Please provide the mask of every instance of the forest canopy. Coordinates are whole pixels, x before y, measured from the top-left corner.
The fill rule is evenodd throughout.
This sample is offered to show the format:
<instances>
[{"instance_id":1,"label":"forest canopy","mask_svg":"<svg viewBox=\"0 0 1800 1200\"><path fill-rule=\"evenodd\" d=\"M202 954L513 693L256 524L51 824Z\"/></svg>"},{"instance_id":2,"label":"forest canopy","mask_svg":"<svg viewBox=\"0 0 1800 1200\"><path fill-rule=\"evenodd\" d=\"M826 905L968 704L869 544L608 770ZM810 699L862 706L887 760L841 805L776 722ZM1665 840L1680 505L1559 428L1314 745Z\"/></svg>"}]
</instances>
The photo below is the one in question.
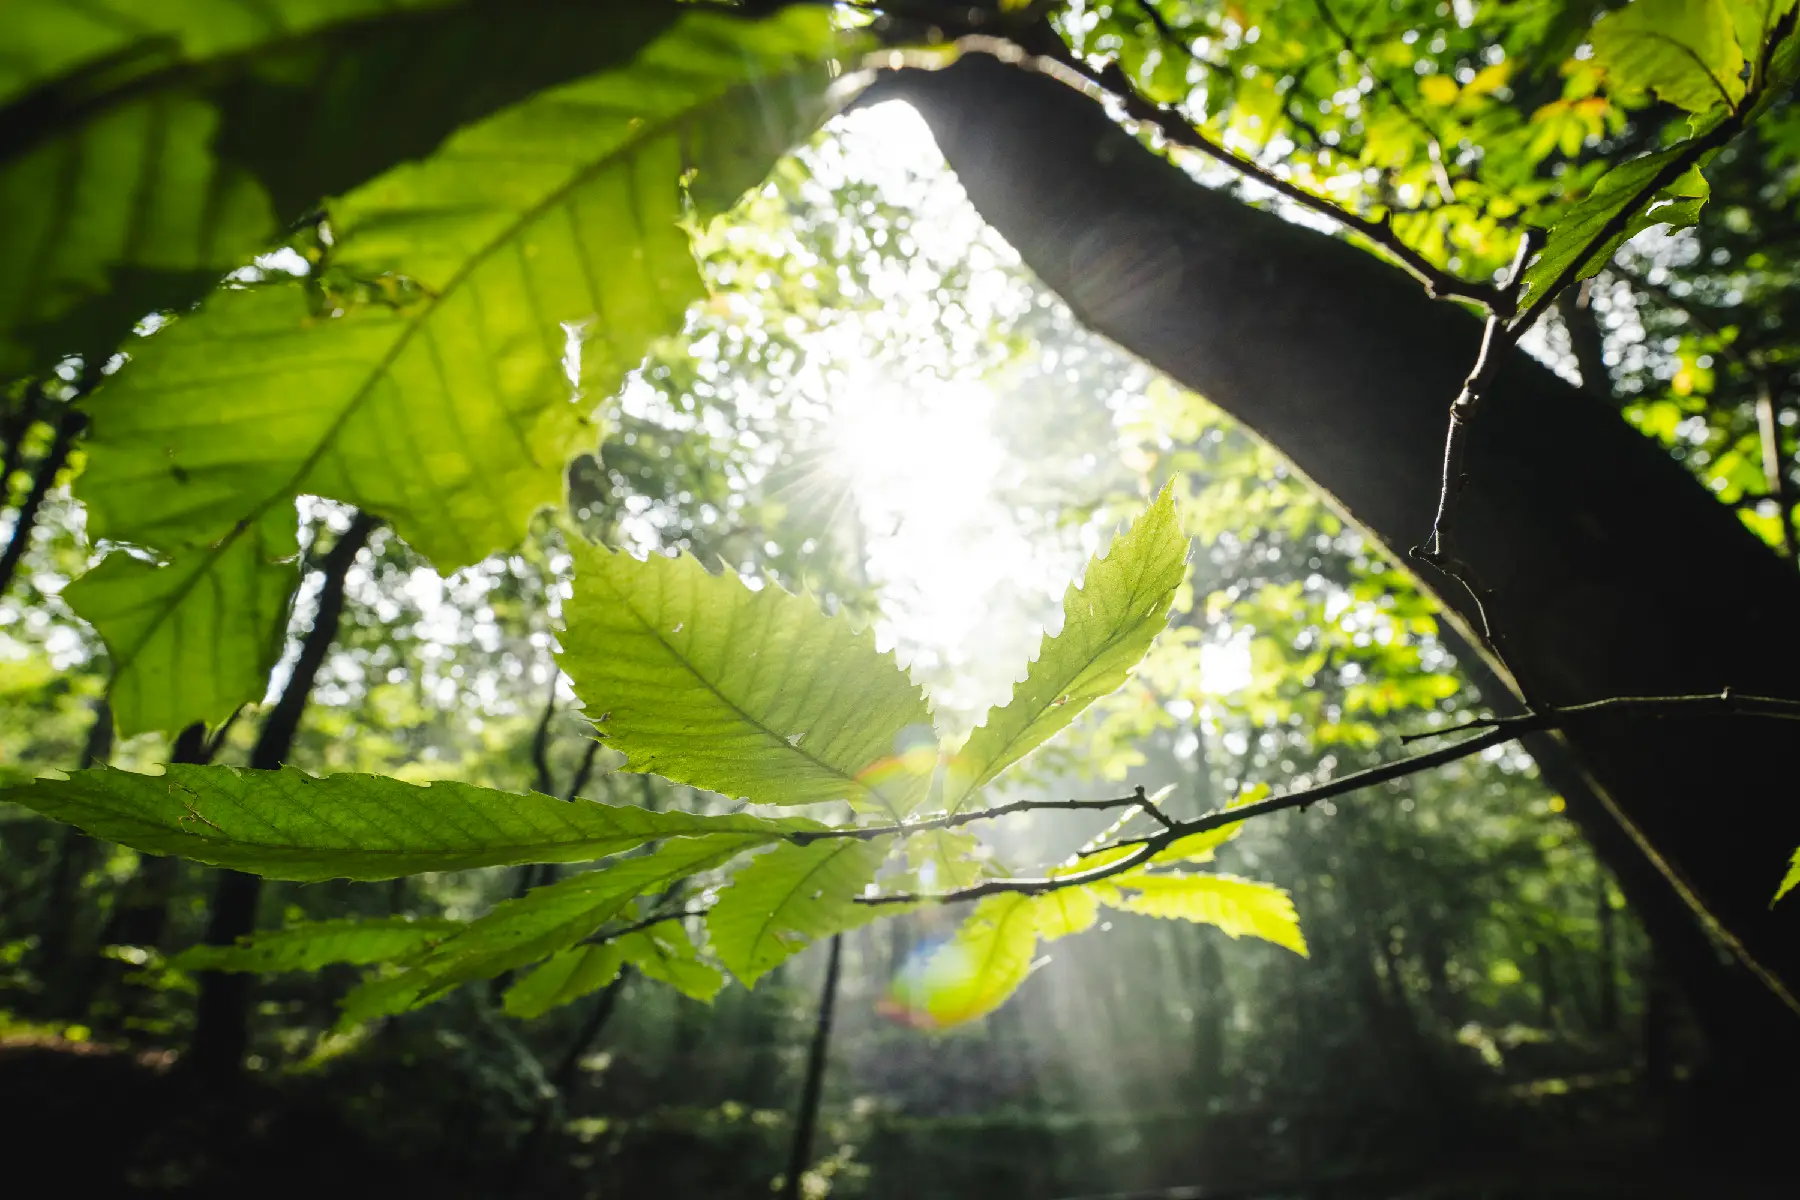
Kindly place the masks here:
<instances>
[{"instance_id":1,"label":"forest canopy","mask_svg":"<svg viewBox=\"0 0 1800 1200\"><path fill-rule=\"evenodd\" d=\"M1159 1104L1302 1112L1327 1072L1366 1082L1404 1061L1394 1112L1546 1081L1715 1077L1744 1105L1800 1053L1800 820L1786 766L1800 705L1800 379L1787 333L1800 228L1800 10L1789 0L1386 0L744 4L655 0L208 0L177 6L0 0L0 706L0 1034L36 1046L102 1045L219 1089L274 1075L355 1093L434 1037L470 1047L471 1175L567 1195L596 1161L645 1187L731 1190L654 1151L702 1026L764 1047L803 981L811 1032L785 1151L718 1151L720 1177L789 1195L910 1194L901 1135L825 1095L841 991L840 1045L930 1047L1047 1021L1122 1055L1179 1044L1181 1069L1128 1068ZM629 1060L665 1106L630 1112L595 1047L625 1020L674 1044ZM1026 1094L997 1068L894 1109L934 1115ZM120 1151L190 1182L232 1180L229 1153L168 1151L153 1140ZM780 1070L761 1060L701 1101L780 1108ZM845 1051L872 1096L932 1091L867 1075L878 1051ZM1033 1187L1089 1186L1050 1157Z\"/></svg>"}]
</instances>

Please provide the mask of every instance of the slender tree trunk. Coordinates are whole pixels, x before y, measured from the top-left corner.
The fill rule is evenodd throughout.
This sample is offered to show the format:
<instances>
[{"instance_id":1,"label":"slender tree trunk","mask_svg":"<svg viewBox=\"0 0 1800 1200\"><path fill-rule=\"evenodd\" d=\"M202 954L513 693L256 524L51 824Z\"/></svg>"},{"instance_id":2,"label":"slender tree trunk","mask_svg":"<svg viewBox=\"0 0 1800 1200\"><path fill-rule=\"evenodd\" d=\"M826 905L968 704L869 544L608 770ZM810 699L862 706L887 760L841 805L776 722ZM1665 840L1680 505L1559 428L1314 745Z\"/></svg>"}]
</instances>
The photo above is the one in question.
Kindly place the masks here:
<instances>
[{"instance_id":1,"label":"slender tree trunk","mask_svg":"<svg viewBox=\"0 0 1800 1200\"><path fill-rule=\"evenodd\" d=\"M287 760L317 673L334 641L343 609L346 576L357 555L381 522L365 513L359 513L325 558L317 614L282 694L265 720L249 762L254 770L276 770ZM224 1080L240 1072L248 1045L253 978L249 973L205 972L200 975L195 1028L187 1058L189 1066L201 1077ZM263 887L260 877L228 869L218 872L204 943L226 947L254 930Z\"/></svg>"},{"instance_id":2,"label":"slender tree trunk","mask_svg":"<svg viewBox=\"0 0 1800 1200\"><path fill-rule=\"evenodd\" d=\"M1598 983L1597 994L1598 1024L1602 1033L1609 1036L1618 1033L1620 1013L1618 977L1616 920L1612 904L1610 885L1603 870L1598 873L1597 906L1598 944Z\"/></svg>"},{"instance_id":3,"label":"slender tree trunk","mask_svg":"<svg viewBox=\"0 0 1800 1200\"><path fill-rule=\"evenodd\" d=\"M893 87L922 112L977 208L1086 323L1221 406L1269 440L1400 564L1425 536L1436 504L1447 410L1476 354L1479 324L1363 251L1201 187L1117 128L1097 105L1053 80L971 55L945 71L904 73ZM1623 695L1800 692L1800 642L1788 635L1800 602L1800 580L1673 460L1602 404L1517 352L1507 358L1470 441L1457 553L1492 592L1488 606L1503 652L1486 652L1494 675L1541 706ZM1651 862L1669 892L1697 909L1786 1004L1800 985L1800 905L1770 910L1769 896L1800 836L1800 806L1774 801L1791 787L1791 735L1745 718L1659 722L1595 717L1560 733L1592 788L1566 795L1570 811L1639 904L1635 858ZM1452 588L1438 596L1452 620L1475 625L1472 601ZM1644 904L1646 927L1665 937L1660 909ZM1781 1036L1792 1040L1800 1022L1786 1019Z\"/></svg>"},{"instance_id":4,"label":"slender tree trunk","mask_svg":"<svg viewBox=\"0 0 1800 1200\"><path fill-rule=\"evenodd\" d=\"M780 1194L782 1200L800 1200L802 1178L812 1159L812 1150L829 1054L829 1044L839 987L843 934L831 937L824 981L821 991L818 1014L809 1050L802 1092L796 1116L788 1163Z\"/></svg>"},{"instance_id":5,"label":"slender tree trunk","mask_svg":"<svg viewBox=\"0 0 1800 1200\"><path fill-rule=\"evenodd\" d=\"M60 833L55 859L48 882L39 952L40 970L52 982L61 979L72 957L71 950L76 911L80 906L78 887L92 857L94 841L73 826L65 826ZM114 738L113 719L109 705L102 699L94 703L93 720L79 763L80 768L86 769L110 760Z\"/></svg>"},{"instance_id":6,"label":"slender tree trunk","mask_svg":"<svg viewBox=\"0 0 1800 1200\"><path fill-rule=\"evenodd\" d=\"M18 509L8 544L0 555L0 595L4 595L10 587L17 570L31 544L39 512L57 476L65 465L74 440L86 421L85 414L72 408L66 408L57 422L52 445L35 466L30 490Z\"/></svg>"}]
</instances>

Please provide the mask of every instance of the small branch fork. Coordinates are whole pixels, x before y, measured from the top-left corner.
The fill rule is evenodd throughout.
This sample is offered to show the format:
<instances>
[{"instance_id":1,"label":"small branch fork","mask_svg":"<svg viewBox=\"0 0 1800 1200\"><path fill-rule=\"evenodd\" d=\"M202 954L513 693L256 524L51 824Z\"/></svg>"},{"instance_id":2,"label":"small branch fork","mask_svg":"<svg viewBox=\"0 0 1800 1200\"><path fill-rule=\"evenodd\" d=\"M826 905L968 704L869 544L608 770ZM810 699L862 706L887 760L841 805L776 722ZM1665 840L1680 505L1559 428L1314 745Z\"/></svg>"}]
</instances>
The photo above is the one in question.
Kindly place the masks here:
<instances>
[{"instance_id":1,"label":"small branch fork","mask_svg":"<svg viewBox=\"0 0 1800 1200\"><path fill-rule=\"evenodd\" d=\"M998 878L940 894L901 893L858 897L855 902L868 906L965 903L1000 894L1039 895L1100 882L1137 869L1182 839L1246 821L1340 797L1455 762L1526 735L1611 717L1763 719L1800 722L1800 699L1741 694L1727 688L1718 693L1671 696L1618 697L1504 717L1480 717L1454 726L1402 736L1403 744L1463 733L1475 734L1450 745L1410 755L1307 788L1236 807L1220 809L1186 821L1171 819L1140 786L1131 796L1097 800L1022 800L989 808L896 825L855 827L788 834L785 840L802 846L823 839L870 839L953 828L1025 812L1141 810L1163 828L1151 835L1116 840L1083 852L1084 859L1123 849L1131 853L1088 870L1037 878ZM586 942L602 943L667 922L705 916L707 908L690 908L652 914L640 920L594 934Z\"/></svg>"}]
</instances>

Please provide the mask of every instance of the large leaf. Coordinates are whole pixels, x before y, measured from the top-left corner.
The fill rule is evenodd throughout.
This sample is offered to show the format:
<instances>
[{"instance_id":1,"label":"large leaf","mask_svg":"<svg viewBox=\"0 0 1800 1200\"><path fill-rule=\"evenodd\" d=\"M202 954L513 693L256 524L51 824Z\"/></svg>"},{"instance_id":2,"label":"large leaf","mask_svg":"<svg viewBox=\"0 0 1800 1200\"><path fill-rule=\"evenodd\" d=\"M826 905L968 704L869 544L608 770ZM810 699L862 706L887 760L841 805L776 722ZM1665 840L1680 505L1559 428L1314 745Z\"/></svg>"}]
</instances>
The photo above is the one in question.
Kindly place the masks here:
<instances>
[{"instance_id":1,"label":"large leaf","mask_svg":"<svg viewBox=\"0 0 1800 1200\"><path fill-rule=\"evenodd\" d=\"M952 937L907 963L893 987L894 998L912 1022L931 1028L945 1028L977 1019L999 1008L1029 976L1037 949L1039 908L1036 898L1009 892L981 900Z\"/></svg>"},{"instance_id":2,"label":"large leaf","mask_svg":"<svg viewBox=\"0 0 1800 1200\"><path fill-rule=\"evenodd\" d=\"M627 755L628 767L759 804L802 804L841 799L903 815L923 798L935 757L929 712L923 695L888 655L876 653L871 632L855 630L844 617L827 618L810 599L789 594L772 584L754 592L733 574L711 575L692 557L636 559L604 548L582 546L576 549L576 574L561 664L606 743Z\"/></svg>"},{"instance_id":3,"label":"large leaf","mask_svg":"<svg viewBox=\"0 0 1800 1200\"><path fill-rule=\"evenodd\" d=\"M626 960L646 977L665 984L685 996L709 1004L725 984L725 977L713 966L702 960L684 926L677 922L667 922L627 936L619 940Z\"/></svg>"},{"instance_id":4,"label":"large leaf","mask_svg":"<svg viewBox=\"0 0 1800 1200\"><path fill-rule=\"evenodd\" d=\"M1175 593L1184 578L1187 547L1172 489L1166 487L1153 504L1087 568L1083 581L1066 591L1062 631L1044 639L1037 658L1005 707L990 712L952 762L946 789L946 804L954 812L967 796L1071 723L1089 704L1121 686L1165 625Z\"/></svg>"},{"instance_id":5,"label":"large leaf","mask_svg":"<svg viewBox=\"0 0 1800 1200\"><path fill-rule=\"evenodd\" d=\"M747 835L718 834L670 841L646 856L625 859L602 869L573 876L505 902L412 961L397 974L369 979L344 999L342 1025L351 1026L375 1017L403 1012L426 1003L463 984L527 966L576 946L626 914L638 896L660 892L691 875L720 866L757 842ZM606 961L601 957L593 966L596 976Z\"/></svg>"},{"instance_id":6,"label":"large leaf","mask_svg":"<svg viewBox=\"0 0 1800 1200\"><path fill-rule=\"evenodd\" d=\"M804 846L779 845L738 870L707 915L713 952L746 987L811 942L885 915L880 908L855 903L888 853L889 837L869 840L847 839L820 840Z\"/></svg>"},{"instance_id":7,"label":"large leaf","mask_svg":"<svg viewBox=\"0 0 1800 1200\"><path fill-rule=\"evenodd\" d=\"M463 923L452 919L354 918L302 923L241 938L232 946L195 945L174 958L171 964L182 969L266 973L316 970L331 964L365 965L391 961L416 953L462 929Z\"/></svg>"},{"instance_id":8,"label":"large leaf","mask_svg":"<svg viewBox=\"0 0 1800 1200\"><path fill-rule=\"evenodd\" d=\"M648 0L265 0L190 0L176 5L126 1L6 0L0 70L0 259L11 268L0 277L0 379L41 368L63 354L106 355L146 311L188 304L324 197L354 186L398 161L427 154L448 132L545 87L622 62L676 18L678 6Z\"/></svg>"},{"instance_id":9,"label":"large leaf","mask_svg":"<svg viewBox=\"0 0 1800 1200\"><path fill-rule=\"evenodd\" d=\"M1269 884L1222 875L1202 874L1128 874L1113 881L1118 891L1101 895L1101 901L1130 912L1168 919L1181 919L1215 926L1233 938L1247 935L1266 940L1306 957L1307 949L1292 902L1286 891Z\"/></svg>"},{"instance_id":10,"label":"large leaf","mask_svg":"<svg viewBox=\"0 0 1800 1200\"><path fill-rule=\"evenodd\" d=\"M1552 212L1547 241L1524 274L1522 299L1533 304L1548 288L1586 278L1605 268L1620 245L1640 231L1662 222L1678 228L1695 223L1711 191L1697 166L1682 167L1690 148L1682 144L1619 164L1603 175L1586 198Z\"/></svg>"},{"instance_id":11,"label":"large leaf","mask_svg":"<svg viewBox=\"0 0 1800 1200\"><path fill-rule=\"evenodd\" d=\"M1691 112L1702 112L1720 105L1733 108L1742 97L1744 86L1740 77L1745 61L1725 0L1637 0L1606 15L1595 26L1590 36L1596 61L1606 68L1612 89L1625 94L1647 92Z\"/></svg>"},{"instance_id":12,"label":"large leaf","mask_svg":"<svg viewBox=\"0 0 1800 1200\"><path fill-rule=\"evenodd\" d=\"M817 10L753 22L693 12L626 66L553 89L454 136L429 160L392 171L331 205L334 268L362 277L393 271L410 280L395 302L324 308L301 281L220 292L194 314L130 348L134 360L92 398L88 465L80 486L94 536L154 548L183 572L180 585L151 588L126 624L136 637L107 643L120 670L118 717L123 732L221 718L231 705L202 711L176 690L162 696L129 676L171 665L157 640L169 623L201 624L217 583L245 536L303 492L325 495L378 513L445 571L466 565L516 541L532 511L560 499L565 461L591 439L578 389L611 392L657 336L677 331L702 286L682 227L681 179L690 172L723 193L739 191L822 115L830 21ZM214 652L233 683L260 675L266 645L221 638ZM293 571L270 563L259 591L293 586ZM230 703L258 698L260 679ZM755 117L762 137L745 137Z\"/></svg>"},{"instance_id":13,"label":"large leaf","mask_svg":"<svg viewBox=\"0 0 1800 1200\"><path fill-rule=\"evenodd\" d=\"M372 881L421 872L532 862L570 862L597 859L667 837L730 836L741 849L768 843L788 834L825 828L802 817L772 820L746 815L709 816L510 793L449 781L420 786L383 776L343 774L317 778L289 768L271 772L175 764L157 777L103 767L1 789L0 797L83 829L98 838L156 854L177 854L197 861L281 879L316 880L338 877Z\"/></svg>"}]
</instances>

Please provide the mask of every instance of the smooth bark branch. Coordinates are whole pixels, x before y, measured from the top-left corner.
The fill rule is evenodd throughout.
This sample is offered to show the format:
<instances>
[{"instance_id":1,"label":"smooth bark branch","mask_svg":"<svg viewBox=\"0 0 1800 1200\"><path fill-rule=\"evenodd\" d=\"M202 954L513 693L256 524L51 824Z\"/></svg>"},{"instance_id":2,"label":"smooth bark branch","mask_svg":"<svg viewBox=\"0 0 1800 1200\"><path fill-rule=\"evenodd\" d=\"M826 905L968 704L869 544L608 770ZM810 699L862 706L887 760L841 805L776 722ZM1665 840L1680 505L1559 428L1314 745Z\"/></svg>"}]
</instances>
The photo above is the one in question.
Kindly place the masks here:
<instances>
[{"instance_id":1,"label":"smooth bark branch","mask_svg":"<svg viewBox=\"0 0 1800 1200\"><path fill-rule=\"evenodd\" d=\"M1408 278L1362 250L1200 186L1122 131L1094 101L1040 75L973 54L941 72L903 72L888 87L919 109L978 210L1086 324L1217 404L1269 441L1398 562L1440 493L1445 397L1456 394L1481 342L1481 324L1453 306L1431 303ZM1496 674L1543 709L1608 696L1713 695L1728 684L1746 693L1783 697L1800 689L1800 643L1790 636L1800 579L1669 456L1600 403L1514 349L1499 357L1479 437L1467 446L1457 554L1499 599L1493 622L1506 633L1503 659L1486 650ZM1590 831L1616 824L1626 837L1593 836L1611 857L1633 843L1745 959L1788 995L1800 981L1800 905L1770 911L1768 900L1800 835L1800 806L1770 801L1791 791L1791 743L1760 721L1693 722L1675 736L1644 737L1642 723L1618 714L1575 724L1561 733L1595 787L1592 802L1571 800L1570 813ZM1440 597L1453 620L1478 626L1479 615L1466 595Z\"/></svg>"},{"instance_id":2,"label":"smooth bark branch","mask_svg":"<svg viewBox=\"0 0 1800 1200\"><path fill-rule=\"evenodd\" d=\"M253 770L277 770L287 761L317 674L335 640L345 601L346 576L357 555L382 521L360 510L324 559L317 611L285 687L263 723L248 763ZM202 972L199 977L195 1027L188 1055L190 1066L202 1077L228 1081L240 1071L248 1045L248 1019L254 977L240 973ZM218 873L204 940L207 945L228 946L254 931L262 890L262 877L224 868Z\"/></svg>"}]
</instances>

